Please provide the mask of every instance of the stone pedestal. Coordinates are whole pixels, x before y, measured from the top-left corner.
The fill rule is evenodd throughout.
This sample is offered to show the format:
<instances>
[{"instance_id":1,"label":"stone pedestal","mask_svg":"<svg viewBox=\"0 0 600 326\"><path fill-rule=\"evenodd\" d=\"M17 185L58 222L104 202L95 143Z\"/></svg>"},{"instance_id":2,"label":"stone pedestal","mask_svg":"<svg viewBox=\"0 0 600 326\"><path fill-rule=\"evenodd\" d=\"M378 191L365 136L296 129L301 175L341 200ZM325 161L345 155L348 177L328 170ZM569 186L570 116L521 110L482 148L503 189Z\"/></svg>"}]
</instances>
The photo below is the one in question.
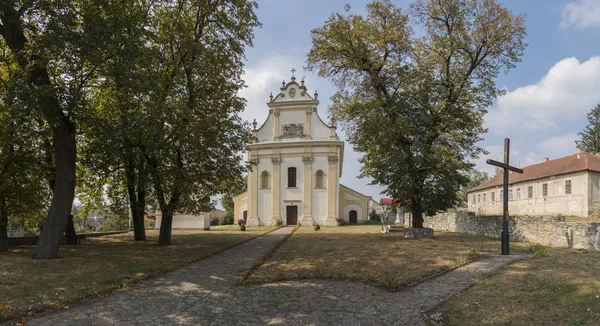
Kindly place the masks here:
<instances>
[{"instance_id":1,"label":"stone pedestal","mask_svg":"<svg viewBox=\"0 0 600 326\"><path fill-rule=\"evenodd\" d=\"M336 217L327 217L325 223L326 226L337 226L337 222L335 218Z\"/></svg>"},{"instance_id":2,"label":"stone pedestal","mask_svg":"<svg viewBox=\"0 0 600 326\"><path fill-rule=\"evenodd\" d=\"M259 226L259 219L256 217L251 217L247 219L246 224L248 226Z\"/></svg>"},{"instance_id":3,"label":"stone pedestal","mask_svg":"<svg viewBox=\"0 0 600 326\"><path fill-rule=\"evenodd\" d=\"M433 238L434 234L434 230L431 228L404 228L403 234L404 238L409 239L410 239Z\"/></svg>"},{"instance_id":4,"label":"stone pedestal","mask_svg":"<svg viewBox=\"0 0 600 326\"><path fill-rule=\"evenodd\" d=\"M304 226L312 226L314 225L313 221L312 216L303 216L300 222L304 228Z\"/></svg>"}]
</instances>

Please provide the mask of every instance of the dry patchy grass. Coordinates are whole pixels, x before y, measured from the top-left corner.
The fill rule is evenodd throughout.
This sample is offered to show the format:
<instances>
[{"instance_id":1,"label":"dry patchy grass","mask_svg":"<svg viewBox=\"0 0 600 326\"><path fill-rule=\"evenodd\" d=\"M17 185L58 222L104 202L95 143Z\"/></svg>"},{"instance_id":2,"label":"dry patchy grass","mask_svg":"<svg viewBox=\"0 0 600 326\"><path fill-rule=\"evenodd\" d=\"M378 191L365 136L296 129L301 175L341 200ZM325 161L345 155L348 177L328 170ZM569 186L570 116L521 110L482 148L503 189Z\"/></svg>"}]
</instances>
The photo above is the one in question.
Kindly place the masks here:
<instances>
[{"instance_id":1,"label":"dry patchy grass","mask_svg":"<svg viewBox=\"0 0 600 326\"><path fill-rule=\"evenodd\" d=\"M269 227L248 227L246 232L240 232L238 226L212 226L210 231L186 230L173 230L172 245L167 247L158 247L158 230L146 230L148 242L134 242L132 233L114 235L88 239L84 244L77 246L61 246L58 260L37 260L31 259L33 246L20 246L0 255L0 320L16 318L52 307L64 307L79 300L104 294L152 276L158 275L255 237L273 229Z\"/></svg>"},{"instance_id":2,"label":"dry patchy grass","mask_svg":"<svg viewBox=\"0 0 600 326\"><path fill-rule=\"evenodd\" d=\"M438 307L435 312L440 313L445 325L600 325L600 251L591 252L564 248L547 248L550 256L517 262L477 283L466 292Z\"/></svg>"},{"instance_id":3,"label":"dry patchy grass","mask_svg":"<svg viewBox=\"0 0 600 326\"><path fill-rule=\"evenodd\" d=\"M433 239L408 240L403 238L401 233L380 234L381 227L376 225L357 225L359 226L322 227L320 231L315 231L311 228L301 228L268 260L250 276L248 283L260 283L284 280L311 279L332 279L370 282L393 289L421 280L438 273L473 260L477 254L486 251L499 251L501 243L497 240L455 233L437 232ZM513 250L526 249L524 245L513 245Z\"/></svg>"}]
</instances>

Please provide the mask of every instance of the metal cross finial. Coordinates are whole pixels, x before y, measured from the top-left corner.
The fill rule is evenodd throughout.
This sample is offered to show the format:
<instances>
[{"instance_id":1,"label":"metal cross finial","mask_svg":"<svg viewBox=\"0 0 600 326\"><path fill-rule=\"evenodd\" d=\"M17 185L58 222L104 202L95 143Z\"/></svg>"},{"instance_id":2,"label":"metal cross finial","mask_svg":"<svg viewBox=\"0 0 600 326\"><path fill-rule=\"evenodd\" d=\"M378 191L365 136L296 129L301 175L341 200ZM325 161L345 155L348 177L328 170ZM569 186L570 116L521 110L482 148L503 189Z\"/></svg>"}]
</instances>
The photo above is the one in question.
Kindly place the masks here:
<instances>
[{"instance_id":1,"label":"metal cross finial","mask_svg":"<svg viewBox=\"0 0 600 326\"><path fill-rule=\"evenodd\" d=\"M291 70L291 71L293 75L293 77L296 71L293 67Z\"/></svg>"}]
</instances>

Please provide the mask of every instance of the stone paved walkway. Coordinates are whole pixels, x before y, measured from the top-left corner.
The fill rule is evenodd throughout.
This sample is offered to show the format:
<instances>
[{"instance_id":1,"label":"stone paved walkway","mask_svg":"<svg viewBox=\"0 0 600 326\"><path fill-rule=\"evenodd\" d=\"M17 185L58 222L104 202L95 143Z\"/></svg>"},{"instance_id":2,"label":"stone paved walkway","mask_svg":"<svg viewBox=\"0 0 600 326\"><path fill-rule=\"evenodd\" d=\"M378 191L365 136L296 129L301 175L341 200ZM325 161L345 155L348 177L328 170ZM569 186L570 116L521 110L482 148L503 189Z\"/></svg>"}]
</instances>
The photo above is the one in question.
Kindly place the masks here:
<instances>
[{"instance_id":1,"label":"stone paved walkway","mask_svg":"<svg viewBox=\"0 0 600 326\"><path fill-rule=\"evenodd\" d=\"M485 276L494 270L522 256L491 256L399 292L393 293L367 284L335 281L294 281L242 287L237 285L238 275L256 260L261 258L293 229L289 227L285 227L160 277L140 283L127 290L120 291L110 296L77 305L68 310L45 314L26 322L27 325L244 325L262 324L309 325L420 325L419 311L431 309L441 302L466 289L473 279Z\"/></svg>"}]
</instances>

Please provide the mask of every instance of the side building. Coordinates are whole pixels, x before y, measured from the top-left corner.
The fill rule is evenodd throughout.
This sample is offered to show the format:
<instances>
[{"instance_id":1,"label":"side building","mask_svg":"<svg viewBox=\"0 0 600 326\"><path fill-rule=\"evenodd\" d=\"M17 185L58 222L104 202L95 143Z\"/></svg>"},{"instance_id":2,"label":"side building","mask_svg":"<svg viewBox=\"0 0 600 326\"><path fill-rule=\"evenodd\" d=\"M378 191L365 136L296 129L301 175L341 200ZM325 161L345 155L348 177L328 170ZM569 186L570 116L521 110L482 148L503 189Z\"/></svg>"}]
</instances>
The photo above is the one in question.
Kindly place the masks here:
<instances>
[{"instance_id":1,"label":"side building","mask_svg":"<svg viewBox=\"0 0 600 326\"><path fill-rule=\"evenodd\" d=\"M509 212L513 215L541 215L556 214L589 217L594 212L600 209L600 156L586 153L576 154L552 160L545 158L543 162L522 168L525 173L521 174L509 172ZM468 191L468 211L474 212L478 215L501 215L503 204L503 178L501 174L486 182L473 188Z\"/></svg>"}]
</instances>

